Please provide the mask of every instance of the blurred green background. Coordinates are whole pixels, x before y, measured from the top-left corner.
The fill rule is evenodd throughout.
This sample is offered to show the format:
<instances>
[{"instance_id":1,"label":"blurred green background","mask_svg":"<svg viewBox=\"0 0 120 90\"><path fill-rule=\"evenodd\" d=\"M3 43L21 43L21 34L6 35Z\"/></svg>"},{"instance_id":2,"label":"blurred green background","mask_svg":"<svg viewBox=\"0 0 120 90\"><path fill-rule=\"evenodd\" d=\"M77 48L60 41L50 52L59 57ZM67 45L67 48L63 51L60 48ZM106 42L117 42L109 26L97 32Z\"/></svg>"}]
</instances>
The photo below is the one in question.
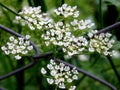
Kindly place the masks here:
<instances>
[{"instance_id":1,"label":"blurred green background","mask_svg":"<svg viewBox=\"0 0 120 90\"><path fill-rule=\"evenodd\" d=\"M46 12L62 5L62 3L66 3L72 6L77 5L80 12L81 17L79 18L84 19L86 19L91 18L96 25L96 29L101 29L107 26L119 21L120 19L120 1L118 0L0 0L0 4L1 3L5 5L12 10L18 13L22 8L24 6L41 6L43 12ZM41 67L45 66L48 62L50 60L45 59L41 59L35 66L29 69L1 81L0 82L0 88L4 88L4 90L54 90L54 86L50 86L46 81L45 77L42 76L40 72ZM60 55L58 55L59 58L64 59L68 62L91 73L98 77L99 77L105 80L113 85L119 90L120 90L120 82L116 76L110 64L108 59L104 56L95 53L88 55L83 55L75 56L71 58L69 58L65 56L60 53ZM40 41L39 43L39 39L35 39L40 36L37 33L33 32L29 32L28 33L29 29L28 27L23 27L13 22L15 15L1 6L0 7L0 24L5 25L5 26L14 30L19 33L24 35L29 33L35 37L31 40L39 47ZM12 57L4 55L0 48L0 76L12 71L29 63L33 60L29 57L23 57L23 60L19 61L14 60ZM74 83L77 87L77 90L110 90L109 88L92 79L81 74L80 75L80 80ZM116 56L111 57L112 60L120 76L120 47L119 42L116 47L117 51L115 55ZM10 34L0 30L0 46L5 45L7 41L9 36L11 36ZM116 29L116 30L111 32L115 38L119 41L120 39L120 29Z\"/></svg>"}]
</instances>

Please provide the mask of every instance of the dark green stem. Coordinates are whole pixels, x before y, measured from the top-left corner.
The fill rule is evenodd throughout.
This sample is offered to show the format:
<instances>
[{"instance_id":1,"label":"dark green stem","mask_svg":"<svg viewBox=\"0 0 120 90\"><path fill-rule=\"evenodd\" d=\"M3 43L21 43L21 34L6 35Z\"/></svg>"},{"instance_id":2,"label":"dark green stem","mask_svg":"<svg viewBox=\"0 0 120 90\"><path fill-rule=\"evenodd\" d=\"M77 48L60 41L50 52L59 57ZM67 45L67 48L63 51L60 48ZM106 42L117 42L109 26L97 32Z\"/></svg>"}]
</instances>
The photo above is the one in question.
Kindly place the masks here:
<instances>
[{"instance_id":1,"label":"dark green stem","mask_svg":"<svg viewBox=\"0 0 120 90\"><path fill-rule=\"evenodd\" d=\"M84 75L80 78L79 83L77 86L80 86L81 82L85 79L86 76Z\"/></svg>"},{"instance_id":2,"label":"dark green stem","mask_svg":"<svg viewBox=\"0 0 120 90\"><path fill-rule=\"evenodd\" d=\"M29 6L33 6L32 1L31 0L27 0L29 5Z\"/></svg>"},{"instance_id":3,"label":"dark green stem","mask_svg":"<svg viewBox=\"0 0 120 90\"><path fill-rule=\"evenodd\" d=\"M102 8L102 0L99 0L99 17L100 25L99 29L103 28L103 21Z\"/></svg>"},{"instance_id":4,"label":"dark green stem","mask_svg":"<svg viewBox=\"0 0 120 90\"><path fill-rule=\"evenodd\" d=\"M118 79L118 80L120 84L120 76L112 60L110 56L107 56L109 62L114 72Z\"/></svg>"},{"instance_id":5,"label":"dark green stem","mask_svg":"<svg viewBox=\"0 0 120 90\"><path fill-rule=\"evenodd\" d=\"M19 14L10 9L1 3L0 2L0 6L4 7L6 9L14 14L19 16Z\"/></svg>"},{"instance_id":6,"label":"dark green stem","mask_svg":"<svg viewBox=\"0 0 120 90\"><path fill-rule=\"evenodd\" d=\"M61 5L65 3L65 0L55 0L56 7L60 7Z\"/></svg>"},{"instance_id":7,"label":"dark green stem","mask_svg":"<svg viewBox=\"0 0 120 90\"><path fill-rule=\"evenodd\" d=\"M9 11L14 14L21 17L22 19L26 20L26 19L17 13L6 6L1 3L0 2L0 6L1 6Z\"/></svg>"},{"instance_id":8,"label":"dark green stem","mask_svg":"<svg viewBox=\"0 0 120 90\"><path fill-rule=\"evenodd\" d=\"M65 0L62 0L62 4L66 3L65 2Z\"/></svg>"},{"instance_id":9,"label":"dark green stem","mask_svg":"<svg viewBox=\"0 0 120 90\"><path fill-rule=\"evenodd\" d=\"M16 90L24 90L24 71L20 71L20 72L16 74L17 87ZM24 62L21 58L21 60L17 61L17 68L22 68L20 67L24 66Z\"/></svg>"},{"instance_id":10,"label":"dark green stem","mask_svg":"<svg viewBox=\"0 0 120 90\"><path fill-rule=\"evenodd\" d=\"M46 12L47 10L46 3L45 5L45 0L33 0L34 4L34 6L41 6L41 8L42 12Z\"/></svg>"}]
</instances>

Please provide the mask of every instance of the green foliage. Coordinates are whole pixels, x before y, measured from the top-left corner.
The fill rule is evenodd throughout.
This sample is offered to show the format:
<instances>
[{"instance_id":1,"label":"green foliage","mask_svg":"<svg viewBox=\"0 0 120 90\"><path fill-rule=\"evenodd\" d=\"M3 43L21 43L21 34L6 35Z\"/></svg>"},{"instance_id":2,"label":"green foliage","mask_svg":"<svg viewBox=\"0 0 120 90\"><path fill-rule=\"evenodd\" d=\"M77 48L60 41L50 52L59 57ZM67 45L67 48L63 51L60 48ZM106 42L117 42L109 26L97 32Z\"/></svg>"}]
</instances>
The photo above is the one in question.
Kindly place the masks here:
<instances>
[{"instance_id":1,"label":"green foliage","mask_svg":"<svg viewBox=\"0 0 120 90\"><path fill-rule=\"evenodd\" d=\"M99 17L101 13L100 13L98 5L100 0L53 0L0 0L0 4L1 3L5 5L14 11L18 13L20 10L21 12L22 7L26 5L29 6L36 6L41 5L43 9L42 8L43 12L45 12L59 6L64 2L70 5L77 5L79 10L80 10L81 17L79 18L92 18L96 23L96 28L102 28L108 25L108 24L102 21L101 22L99 21L104 16L103 13L101 18ZM99 77L103 79L112 84L119 89L120 89L120 83L117 78L115 74L106 57L95 53L88 55L89 57L87 61L83 61L77 56L76 55L71 58L68 57L66 60L62 52L60 52L60 54L56 56L62 59L64 59L68 62L78 67L90 72ZM46 80L40 72L40 69L46 65L49 61L50 60L42 59L37 63L37 65L23 72L23 78L20 79L22 79L24 84L23 83L24 90L53 90L53 86L50 86L46 81ZM27 26L23 27L20 25L14 23L13 20L14 20L16 15L15 15L9 11L4 8L0 6L0 24L4 25L10 28L23 35L30 34L30 35L35 38L31 38L31 41L35 41L34 42L38 48L40 47L45 48L43 49L47 51L43 51L39 50L44 53L51 50L51 48L47 47L47 48L43 45L44 46L40 46L41 41L39 41L40 33L36 31L30 31L28 27ZM80 74L80 81L74 83L77 85L77 90L110 90L110 89L103 85L87 77ZM12 71L13 70L17 69L19 64L19 62L8 56L5 56L1 50L0 51L0 76L1 76ZM9 78L2 81L0 81L0 87L4 87L7 90L20 90L22 89L18 88L19 85L17 84L21 84L16 74L15 76L9 77ZM0 47L6 43L10 34L7 33L1 30L0 31ZM104 3L105 1L109 2L117 8L117 12L119 13L120 9L120 1L118 0L101 0L104 7L106 5L107 7L107 4ZM114 62L120 76L120 64L119 57L116 58L112 57L113 62ZM26 57L25 58L24 56L23 61L25 63L20 66L19 67L21 67L28 64L32 61L32 58ZM113 47L113 48L119 51L120 49L120 43L118 40ZM104 11L104 13L107 12L107 9L101 6L104 9L100 9L101 11L102 12ZM119 21L119 19L120 15L118 15L116 20L114 21ZM97 12L98 17L97 19L95 15ZM116 37L116 34L113 35ZM114 23L116 22L111 22Z\"/></svg>"}]
</instances>

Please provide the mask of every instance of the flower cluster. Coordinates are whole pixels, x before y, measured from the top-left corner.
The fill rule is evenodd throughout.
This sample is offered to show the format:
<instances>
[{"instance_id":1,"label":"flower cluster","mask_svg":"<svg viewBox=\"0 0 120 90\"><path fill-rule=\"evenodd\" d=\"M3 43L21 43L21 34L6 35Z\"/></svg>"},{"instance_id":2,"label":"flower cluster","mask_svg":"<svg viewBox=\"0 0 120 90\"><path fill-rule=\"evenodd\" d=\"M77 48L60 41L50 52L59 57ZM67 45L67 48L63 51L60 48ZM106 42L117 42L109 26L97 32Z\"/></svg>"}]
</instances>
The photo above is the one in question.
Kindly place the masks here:
<instances>
[{"instance_id":1,"label":"flower cluster","mask_svg":"<svg viewBox=\"0 0 120 90\"><path fill-rule=\"evenodd\" d=\"M79 21L78 19L74 19L73 22L72 20L70 24L73 28L73 30L79 30L90 29L93 25L94 27L94 23L91 22L91 20L81 20Z\"/></svg>"},{"instance_id":2,"label":"flower cluster","mask_svg":"<svg viewBox=\"0 0 120 90\"><path fill-rule=\"evenodd\" d=\"M85 46L87 46L87 42L88 43L86 39L87 38L82 37L84 36L75 37L72 33L70 29L70 27L71 29L70 24L66 23L68 24L64 25L63 22L60 22L60 21L56 23L54 28L52 28L49 30L45 32L47 33L43 33L41 37L44 38L46 46L49 46L50 44L57 45L61 47L62 47L63 51L65 52L70 56L75 55L73 54L78 54L78 53L83 51Z\"/></svg>"},{"instance_id":3,"label":"flower cluster","mask_svg":"<svg viewBox=\"0 0 120 90\"><path fill-rule=\"evenodd\" d=\"M113 51L110 51L110 50L115 42L115 41L116 40L112 39L111 38L112 35L109 33L102 33L98 35L94 35L94 39L93 36L93 34L97 33L97 30L91 32L90 31L88 35L90 39L89 44L89 51L91 52L98 51L96 52L101 53L105 55L112 55L113 53Z\"/></svg>"},{"instance_id":4,"label":"flower cluster","mask_svg":"<svg viewBox=\"0 0 120 90\"><path fill-rule=\"evenodd\" d=\"M2 46L1 48L4 52L6 55L11 55L9 54L14 55L14 58L18 60L21 59L21 55L24 55L28 53L28 51L30 51L34 48L32 47L34 46L30 45L30 41L29 40L30 36L28 34L27 36L26 34L25 39L21 37L20 37L16 39L12 36L10 37L9 38L9 43L8 41L6 46Z\"/></svg>"},{"instance_id":5,"label":"flower cluster","mask_svg":"<svg viewBox=\"0 0 120 90\"><path fill-rule=\"evenodd\" d=\"M56 16L64 16L64 18L57 18L60 20L54 20L52 17L51 19L48 13L42 13L41 11L41 7L25 7L19 14L23 17L17 16L16 17L16 21L26 25L28 25L31 30L37 29L40 30L40 39L42 39L44 44L48 47L52 45L62 48L63 52L67 53L70 56L83 53L84 51L95 52L95 51L101 54L108 55L112 55L112 53L110 50L112 47L114 43L114 41L115 40L111 39L111 34L108 33L104 34L97 35L93 36L98 32L94 30L91 33L92 28L94 25L95 24L90 21L92 20L80 20L76 18L79 16L79 11L77 10L77 6L74 6L72 7L66 4L64 4L53 11L58 15ZM90 40L86 40L88 39L86 37L87 33ZM69 19L69 16L72 16L72 18ZM25 19L21 18L24 17ZM68 20L66 19L67 17L68 19Z\"/></svg>"},{"instance_id":6,"label":"flower cluster","mask_svg":"<svg viewBox=\"0 0 120 90\"><path fill-rule=\"evenodd\" d=\"M28 25L28 27L32 30L36 30L34 29L40 30L41 29L48 28L48 26L52 26L49 24L53 22L52 18L51 20L49 16L47 13L42 13L41 11L41 7L39 6L37 7L24 7L23 10L18 14L21 16L16 16L16 20L14 21L17 23L21 23L24 27L24 25Z\"/></svg>"},{"instance_id":7,"label":"flower cluster","mask_svg":"<svg viewBox=\"0 0 120 90\"><path fill-rule=\"evenodd\" d=\"M77 6L72 7L67 5L68 4L63 4L62 6L57 9L54 10L54 11L57 15L61 15L65 17L66 18L70 16L73 16L75 18L79 16L79 11L77 10Z\"/></svg>"},{"instance_id":8,"label":"flower cluster","mask_svg":"<svg viewBox=\"0 0 120 90\"><path fill-rule=\"evenodd\" d=\"M54 84L58 86L59 88L64 89L69 88L69 90L75 90L76 86L71 86L67 87L67 84L71 84L74 80L78 80L78 71L74 68L72 69L68 66L64 66L66 65L62 63L58 64L52 59L50 60L50 64L47 64L47 67L49 71L48 73L46 69L45 71L45 68L42 68L41 71L42 74L47 74L45 75L50 74L51 78L47 78L47 82L50 84Z\"/></svg>"}]
</instances>

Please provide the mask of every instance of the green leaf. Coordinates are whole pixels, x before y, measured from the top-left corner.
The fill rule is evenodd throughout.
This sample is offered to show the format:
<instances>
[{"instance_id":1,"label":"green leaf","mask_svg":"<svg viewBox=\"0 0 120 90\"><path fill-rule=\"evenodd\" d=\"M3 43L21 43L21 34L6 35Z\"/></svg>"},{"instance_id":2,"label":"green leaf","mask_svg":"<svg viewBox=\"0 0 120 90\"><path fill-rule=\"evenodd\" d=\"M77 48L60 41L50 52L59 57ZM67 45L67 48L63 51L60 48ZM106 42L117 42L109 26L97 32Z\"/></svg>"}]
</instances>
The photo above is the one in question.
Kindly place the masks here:
<instances>
[{"instance_id":1,"label":"green leaf","mask_svg":"<svg viewBox=\"0 0 120 90\"><path fill-rule=\"evenodd\" d=\"M112 48L113 49L118 50L116 49L120 49L120 42L118 41L116 41Z\"/></svg>"}]
</instances>

